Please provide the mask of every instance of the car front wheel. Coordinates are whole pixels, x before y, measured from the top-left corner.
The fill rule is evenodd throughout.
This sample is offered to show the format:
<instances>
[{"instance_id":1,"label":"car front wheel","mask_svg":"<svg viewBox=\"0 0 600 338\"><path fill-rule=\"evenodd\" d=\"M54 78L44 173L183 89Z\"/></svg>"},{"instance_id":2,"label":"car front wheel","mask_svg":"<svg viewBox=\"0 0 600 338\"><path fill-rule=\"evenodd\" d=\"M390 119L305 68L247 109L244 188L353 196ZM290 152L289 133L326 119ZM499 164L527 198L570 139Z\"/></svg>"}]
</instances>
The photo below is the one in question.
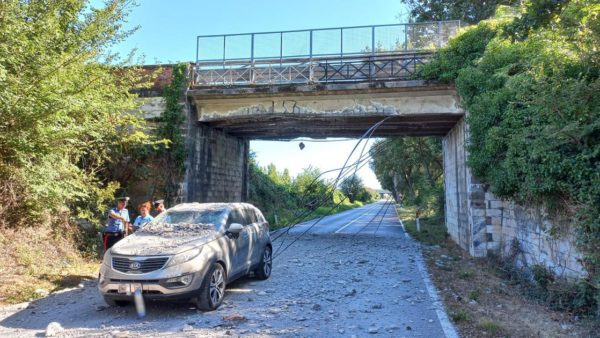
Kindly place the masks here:
<instances>
[{"instance_id":1,"label":"car front wheel","mask_svg":"<svg viewBox=\"0 0 600 338\"><path fill-rule=\"evenodd\" d=\"M209 270L204 279L197 298L196 300L196 304L199 309L203 311L212 311L218 308L222 303L224 298L226 285L226 274L222 265L218 263L214 263Z\"/></svg>"},{"instance_id":2,"label":"car front wheel","mask_svg":"<svg viewBox=\"0 0 600 338\"><path fill-rule=\"evenodd\" d=\"M271 274L272 268L272 250L270 246L266 246L262 255L261 260L258 266L254 272L256 277L261 280L265 280L269 278Z\"/></svg>"}]
</instances>

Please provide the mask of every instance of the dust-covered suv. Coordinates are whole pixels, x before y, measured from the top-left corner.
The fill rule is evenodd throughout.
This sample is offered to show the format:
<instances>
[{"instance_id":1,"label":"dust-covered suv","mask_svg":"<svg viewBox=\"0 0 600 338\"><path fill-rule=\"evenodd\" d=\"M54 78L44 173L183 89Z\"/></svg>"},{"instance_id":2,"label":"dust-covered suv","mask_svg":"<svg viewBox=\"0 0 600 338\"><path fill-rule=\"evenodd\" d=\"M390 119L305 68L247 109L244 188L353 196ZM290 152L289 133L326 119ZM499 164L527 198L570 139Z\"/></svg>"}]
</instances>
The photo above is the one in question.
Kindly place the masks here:
<instances>
[{"instance_id":1,"label":"dust-covered suv","mask_svg":"<svg viewBox=\"0 0 600 338\"><path fill-rule=\"evenodd\" d=\"M99 276L99 289L108 305L125 305L132 301L136 290L139 289L144 299L191 299L201 310L214 310L222 303L227 283L252 272L257 279L268 279L272 268L272 246L269 234L268 224L260 211L252 205L243 203L189 203L178 205L164 212L138 231L122 240L105 253Z\"/></svg>"}]
</instances>

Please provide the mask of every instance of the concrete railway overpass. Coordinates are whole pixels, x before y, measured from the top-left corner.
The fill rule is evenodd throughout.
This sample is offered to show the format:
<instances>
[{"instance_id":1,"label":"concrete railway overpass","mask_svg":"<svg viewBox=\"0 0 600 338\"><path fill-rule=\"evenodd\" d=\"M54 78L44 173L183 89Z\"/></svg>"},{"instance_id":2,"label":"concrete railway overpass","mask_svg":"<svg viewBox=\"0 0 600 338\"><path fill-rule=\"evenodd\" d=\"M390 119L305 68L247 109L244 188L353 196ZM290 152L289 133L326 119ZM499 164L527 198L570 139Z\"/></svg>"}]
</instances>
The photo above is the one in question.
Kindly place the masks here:
<instances>
[{"instance_id":1,"label":"concrete railway overpass","mask_svg":"<svg viewBox=\"0 0 600 338\"><path fill-rule=\"evenodd\" d=\"M570 239L557 244L544 239L539 224L550 223L544 213L497 199L471 173L467 165L468 130L458 96L452 85L429 82L419 79L419 68L460 28L460 21L430 23L338 28L298 31L202 36L198 37L197 60L190 68L190 85L182 96L188 118L186 133L188 152L186 174L181 191L181 201L242 201L247 199L249 140L281 140L299 137L358 137L377 122L387 119L374 133L374 137L407 136L443 136L443 149L447 227L452 239L473 255L484 256L490 251L506 250L514 238L540 252L548 251L547 263L563 269L568 268L575 274L582 273L576 254L561 249ZM145 108L150 116L160 113L163 103L149 91Z\"/></svg>"}]
</instances>

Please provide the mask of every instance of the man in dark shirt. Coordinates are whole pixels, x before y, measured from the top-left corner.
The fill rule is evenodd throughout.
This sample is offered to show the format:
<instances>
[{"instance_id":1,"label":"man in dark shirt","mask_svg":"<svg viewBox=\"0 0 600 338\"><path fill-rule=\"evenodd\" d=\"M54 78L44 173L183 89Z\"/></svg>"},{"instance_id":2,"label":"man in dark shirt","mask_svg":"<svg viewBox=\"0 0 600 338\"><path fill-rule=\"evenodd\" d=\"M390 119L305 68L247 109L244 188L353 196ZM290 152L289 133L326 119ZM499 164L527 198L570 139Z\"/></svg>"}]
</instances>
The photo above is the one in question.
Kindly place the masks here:
<instances>
[{"instance_id":1,"label":"man in dark shirt","mask_svg":"<svg viewBox=\"0 0 600 338\"><path fill-rule=\"evenodd\" d=\"M166 210L164 204L164 200L161 199L159 200L154 201L154 205L155 217L159 215Z\"/></svg>"}]
</instances>

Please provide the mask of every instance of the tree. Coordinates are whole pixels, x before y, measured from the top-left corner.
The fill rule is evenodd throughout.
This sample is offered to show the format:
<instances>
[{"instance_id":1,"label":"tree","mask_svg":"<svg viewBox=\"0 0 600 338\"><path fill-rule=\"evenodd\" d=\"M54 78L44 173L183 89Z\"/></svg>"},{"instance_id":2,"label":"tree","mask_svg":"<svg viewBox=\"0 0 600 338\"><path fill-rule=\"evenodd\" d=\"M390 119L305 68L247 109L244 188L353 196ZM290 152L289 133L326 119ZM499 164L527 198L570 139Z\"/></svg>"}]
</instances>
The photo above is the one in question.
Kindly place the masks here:
<instances>
[{"instance_id":1,"label":"tree","mask_svg":"<svg viewBox=\"0 0 600 338\"><path fill-rule=\"evenodd\" d=\"M55 215L57 211L76 210L77 216L89 217L110 199L119 184L103 180L102 175L107 163L117 160L129 150L148 141L140 115L135 113L137 105L133 94L129 90L134 86L139 87L141 81L135 68L122 68L127 62L108 52L110 46L124 38L128 34L121 28L128 9L126 0L111 0L103 8L91 8L85 0L61 0L35 1L5 0L0 3L0 218L2 223L14 225L42 219L44 215Z\"/></svg>"},{"instance_id":2,"label":"tree","mask_svg":"<svg viewBox=\"0 0 600 338\"><path fill-rule=\"evenodd\" d=\"M412 138L397 138L384 140L376 142L369 151L372 157L371 166L383 188L390 190L398 202L401 198L405 202L416 206L416 219L424 213L435 213L441 210L444 202L443 191L443 167L441 149L441 139L432 137L424 138Z\"/></svg>"},{"instance_id":3,"label":"tree","mask_svg":"<svg viewBox=\"0 0 600 338\"><path fill-rule=\"evenodd\" d=\"M370 199L369 194L366 190L362 181L358 176L354 175L346 178L342 181L340 185L340 189L345 196L347 196L350 202L353 203L357 200L365 201Z\"/></svg>"},{"instance_id":4,"label":"tree","mask_svg":"<svg viewBox=\"0 0 600 338\"><path fill-rule=\"evenodd\" d=\"M520 1L514 0L490 0L486 1L472 0L401 0L409 7L411 18L418 22L434 21L457 20L461 20L471 24L476 23L493 15L498 5L511 5L516 4Z\"/></svg>"},{"instance_id":5,"label":"tree","mask_svg":"<svg viewBox=\"0 0 600 338\"><path fill-rule=\"evenodd\" d=\"M325 204L329 202L333 199L333 193L326 182L320 178L321 174L320 169L310 166L304 169L294 180L292 184L293 190L301 196L302 204L306 207L313 209L317 208L321 204Z\"/></svg>"}]
</instances>

